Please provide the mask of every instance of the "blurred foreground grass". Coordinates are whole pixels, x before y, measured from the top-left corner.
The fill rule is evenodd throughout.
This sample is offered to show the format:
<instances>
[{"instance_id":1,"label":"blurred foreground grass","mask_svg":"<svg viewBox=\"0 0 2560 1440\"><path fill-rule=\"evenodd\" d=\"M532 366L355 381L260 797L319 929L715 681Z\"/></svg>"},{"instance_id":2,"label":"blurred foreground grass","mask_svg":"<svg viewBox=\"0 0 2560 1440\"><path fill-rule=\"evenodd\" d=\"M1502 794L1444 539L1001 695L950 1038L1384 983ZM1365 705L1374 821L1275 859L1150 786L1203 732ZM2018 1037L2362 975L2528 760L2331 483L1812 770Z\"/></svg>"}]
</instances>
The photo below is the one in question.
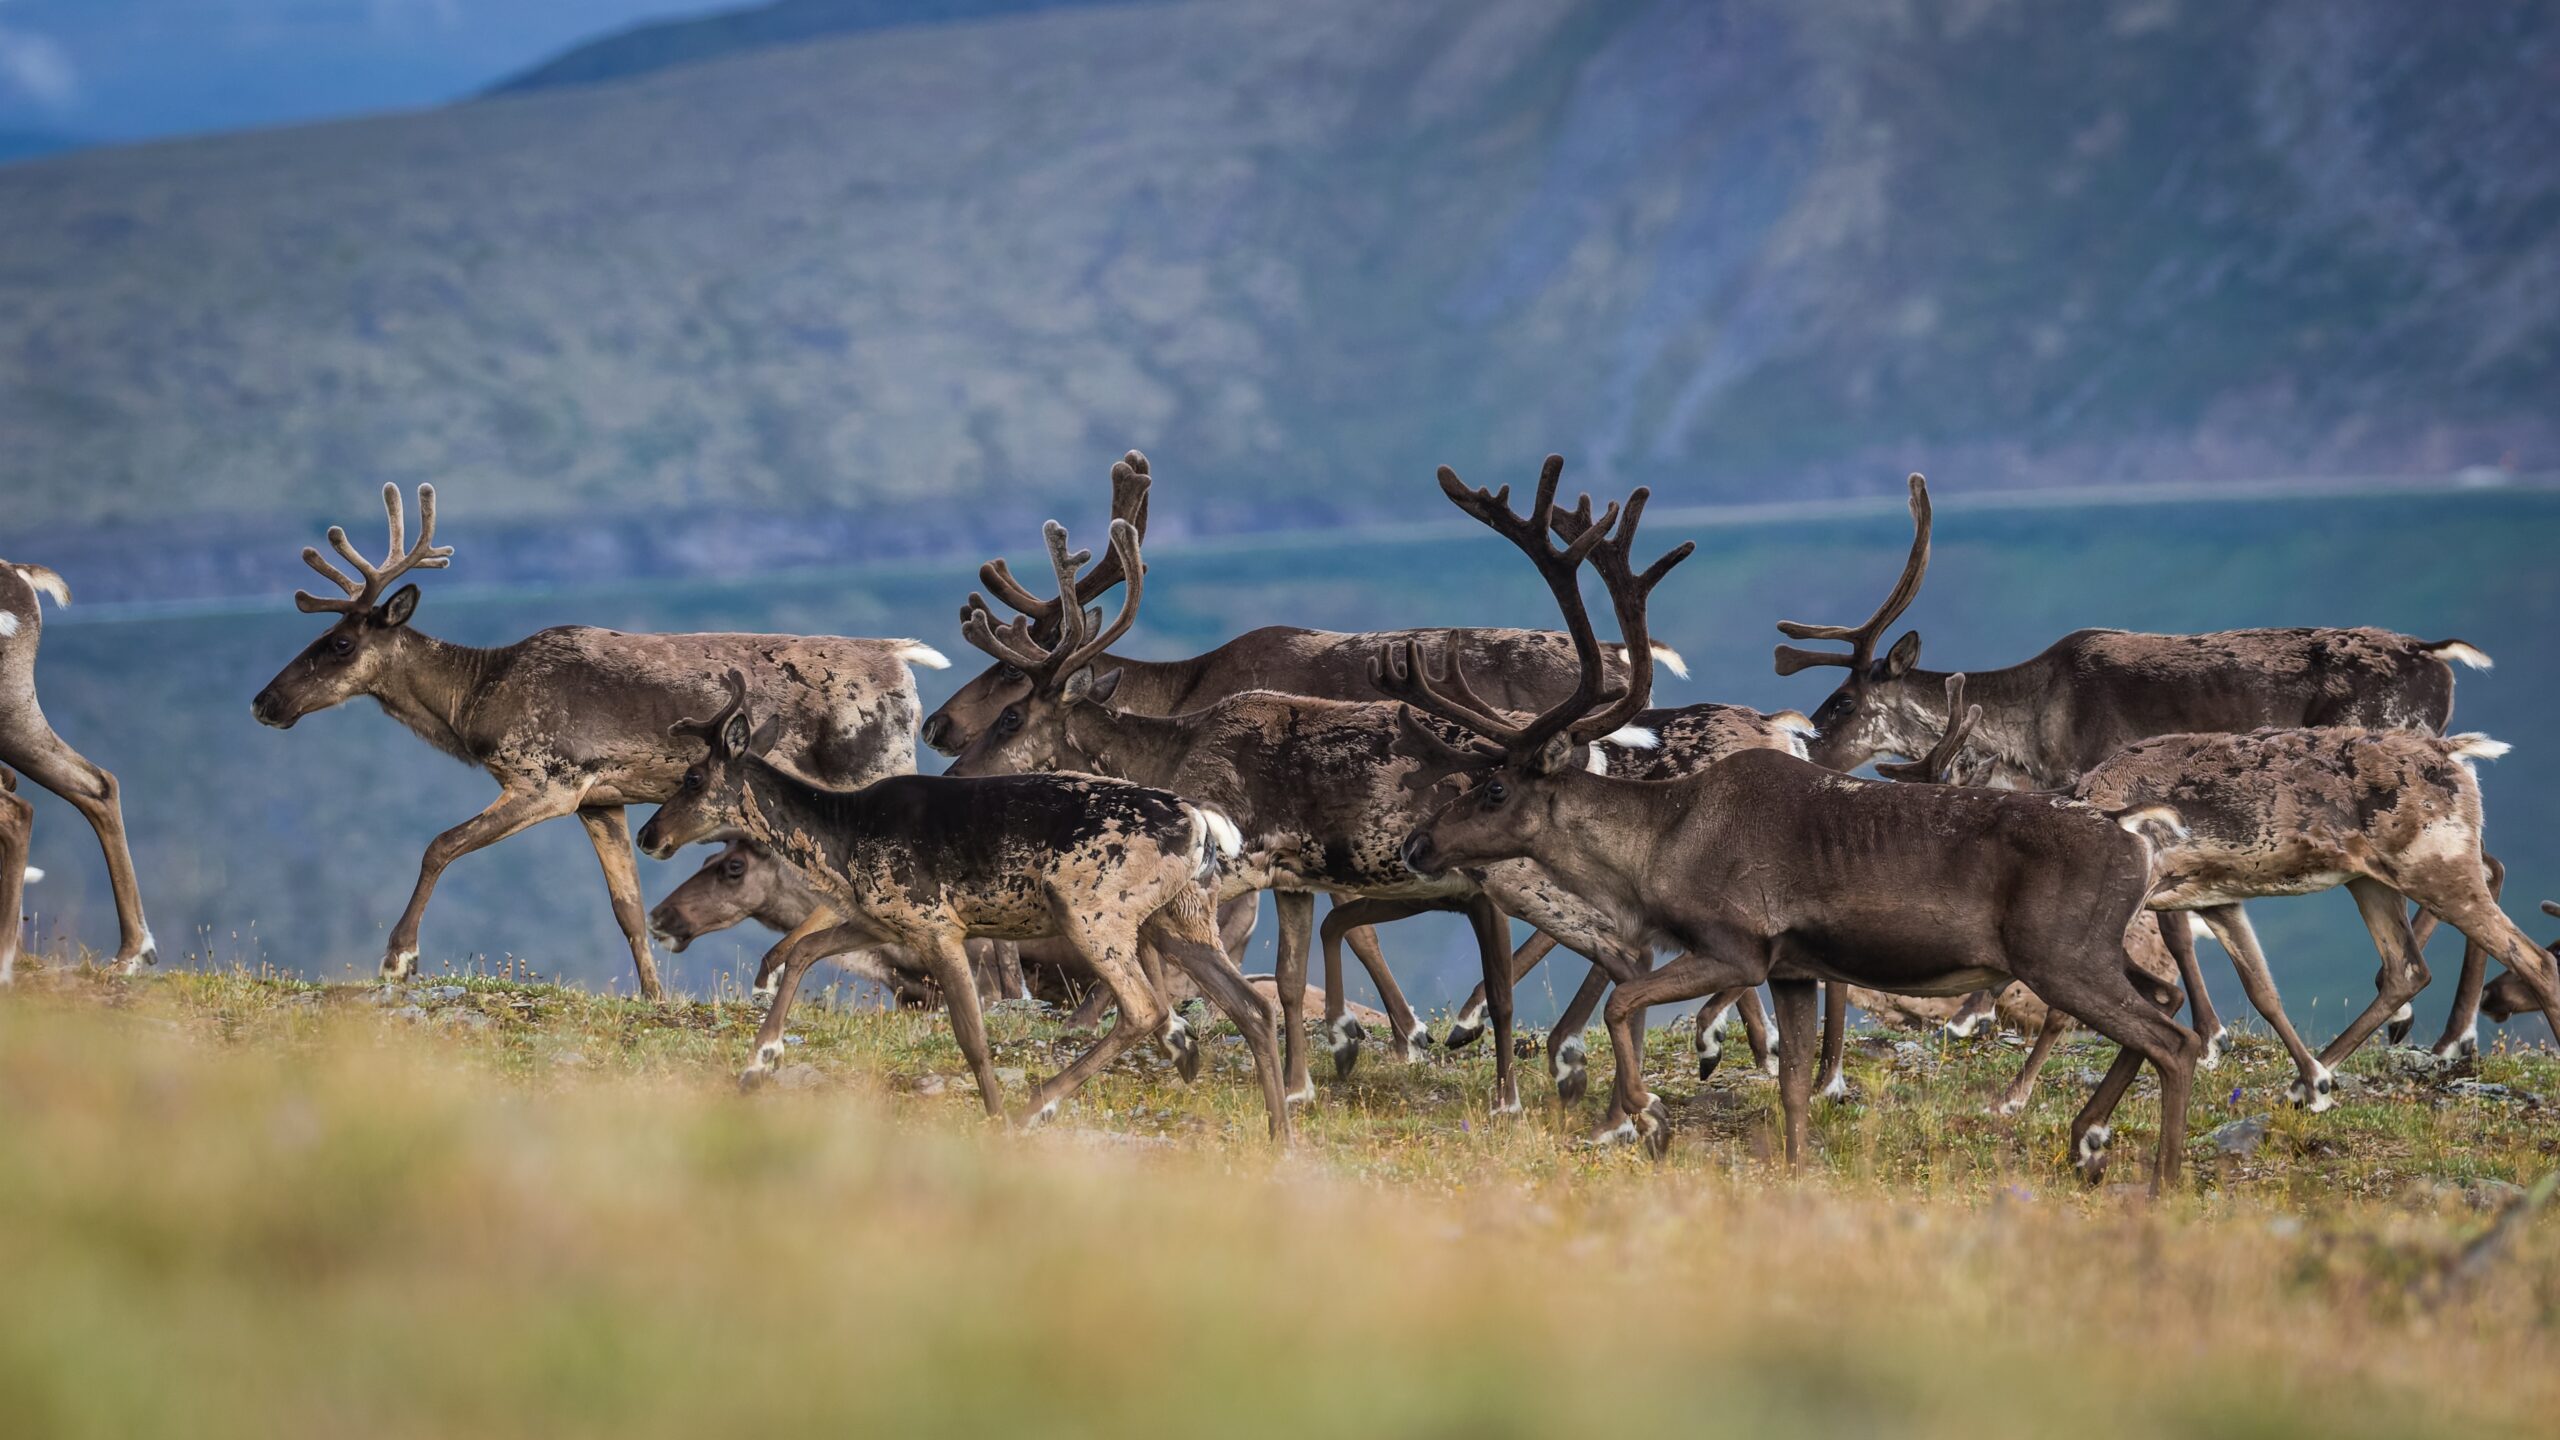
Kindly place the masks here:
<instances>
[{"instance_id":1,"label":"blurred foreground grass","mask_svg":"<svg viewBox=\"0 0 2560 1440\"><path fill-rule=\"evenodd\" d=\"M805 1007L782 1086L744 1098L732 1086L756 1017L738 1005L664 1008L513 983L320 989L232 973L107 982L57 967L0 994L0 1433L35 1436L733 1435L803 1426L874 1435L1216 1435L1347 1432L1484 1437L1725 1429L1762 1435L2549 1434L2560 1405L2560 1208L2501 1228L2506 1187L2553 1169L2560 1067L2549 1055L2487 1057L2478 1094L2369 1055L2348 1104L2319 1118L2276 1111L2252 1154L2218 1159L2211 1131L2273 1105L2285 1072L2263 1040L2212 1075L2196 1109L2196 1183L2163 1205L2069 1184L2058 1161L2096 1046L2066 1052L2023 1124L1982 1117L2015 1052L1869 1042L1854 1053L1852 1103L1823 1108L1820 1164L1793 1180L1769 1163L1774 1090L1738 1058L1703 1089L1687 1071L1685 1035L1656 1034L1651 1062L1682 1131L1668 1163L1576 1145L1587 1114L1488 1123L1484 1056L1399 1067L1372 1055L1348 1082L1327 1082L1295 1151L1273 1153L1231 1034L1188 1089L1152 1054L1114 1068L1043 1133L1011 1134L982 1122L940 1017ZM999 1066L1046 1073L1061 1037L1051 1019L998 1014ZM2137 1100L2119 1130L2118 1180L2140 1179L2153 1111Z\"/></svg>"}]
</instances>

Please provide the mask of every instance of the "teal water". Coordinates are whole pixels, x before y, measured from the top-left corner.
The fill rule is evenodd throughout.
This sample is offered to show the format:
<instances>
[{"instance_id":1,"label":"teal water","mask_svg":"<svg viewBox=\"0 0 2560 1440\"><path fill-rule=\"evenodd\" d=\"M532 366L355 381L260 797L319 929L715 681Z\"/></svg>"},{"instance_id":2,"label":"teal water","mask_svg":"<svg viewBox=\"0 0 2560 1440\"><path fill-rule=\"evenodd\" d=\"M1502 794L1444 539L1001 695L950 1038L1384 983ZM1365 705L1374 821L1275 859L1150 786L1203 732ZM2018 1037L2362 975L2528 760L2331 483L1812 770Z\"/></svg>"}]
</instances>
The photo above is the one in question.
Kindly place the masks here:
<instances>
[{"instance_id":1,"label":"teal water","mask_svg":"<svg viewBox=\"0 0 2560 1440\"><path fill-rule=\"evenodd\" d=\"M1983 508L1942 501L1932 573L1906 623L1922 630L1929 665L1985 669L2022 660L2070 629L2092 625L2171 631L2288 624L2369 624L2476 643L2500 662L2492 673L2461 672L2456 724L2516 743L2514 755L2484 768L2492 848L2511 868L2507 908L2536 936L2560 933L2534 903L2560 894L2560 679L2551 665L2560 605L2560 494L2480 491L2445 495ZM480 810L494 792L486 777L432 752L369 706L313 717L288 734L258 728L248 698L322 626L279 602L271 611L93 620L74 609L48 628L39 676L47 711L73 743L120 774L151 917L171 963L266 963L318 977L369 972L431 836ZM1282 622L1341 629L1448 623L1552 625L1552 602L1518 554L1485 533L1434 534L1188 547L1159 536L1133 653L1186 654L1251 626ZM1663 546L1694 537L1700 552L1656 593L1655 632L1690 660L1692 679L1661 676L1663 702L1710 699L1811 710L1830 686L1822 671L1780 680L1768 663L1777 618L1854 622L1874 607L1909 541L1899 510L1852 517L1731 524L1657 515L1646 533ZM979 664L957 633L956 605L975 583L975 564L921 565L659 590L646 583L513 595L469 589L467 532L452 576L426 576L420 628L467 644L501 643L551 623L916 636L949 652L957 668L923 678L931 706ZM458 862L440 885L423 937L429 966L511 956L584 985L629 985L629 970L584 833L560 822ZM2252 910L2298 1022L2326 1033L2369 996L2375 956L2341 893L2261 903ZM114 924L93 842L69 808L40 795L35 860L50 876L28 894L43 930L111 947ZM1424 917L1389 930L1388 947L1417 1002L1452 1004L1475 976L1457 926ZM665 962L671 981L696 992L753 961L766 936L714 937ZM1523 1010L1543 1017L1579 979L1578 963L1530 982ZM641 862L652 900L692 869ZM1271 966L1268 924L1243 960L1249 970ZM2446 974L2459 953L2445 936L2430 958ZM2421 1004L2422 1028L2442 1012L2442 985ZM2219 973L2226 1013L2241 1004Z\"/></svg>"}]
</instances>

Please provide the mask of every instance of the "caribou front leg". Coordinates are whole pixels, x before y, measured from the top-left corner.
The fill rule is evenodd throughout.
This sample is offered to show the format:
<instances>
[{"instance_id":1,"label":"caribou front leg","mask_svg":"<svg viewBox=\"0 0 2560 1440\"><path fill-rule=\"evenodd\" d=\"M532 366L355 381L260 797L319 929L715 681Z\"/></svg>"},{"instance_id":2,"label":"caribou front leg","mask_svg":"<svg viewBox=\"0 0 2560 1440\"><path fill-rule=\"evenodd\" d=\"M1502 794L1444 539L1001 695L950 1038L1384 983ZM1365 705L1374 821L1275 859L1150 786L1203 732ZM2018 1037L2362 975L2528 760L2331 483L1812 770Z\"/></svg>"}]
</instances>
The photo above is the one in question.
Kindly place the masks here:
<instances>
[{"instance_id":1,"label":"caribou front leg","mask_svg":"<svg viewBox=\"0 0 2560 1440\"><path fill-rule=\"evenodd\" d=\"M801 980L810 966L826 956L859 947L866 936L855 926L843 926L806 935L778 947L778 977L774 997L760 1026L755 1054L739 1078L740 1088L752 1090L768 1079L779 1067L786 1048L785 1033L787 1016Z\"/></svg>"},{"instance_id":2,"label":"caribou front leg","mask_svg":"<svg viewBox=\"0 0 2560 1440\"><path fill-rule=\"evenodd\" d=\"M548 787L534 790L506 790L478 816L437 836L427 847L413 895L391 935L380 971L384 980L402 980L414 971L418 958L418 937L424 911L443 870L458 858L504 840L536 824L575 812L579 808L575 794Z\"/></svg>"},{"instance_id":3,"label":"caribou front leg","mask_svg":"<svg viewBox=\"0 0 2560 1440\"><path fill-rule=\"evenodd\" d=\"M0 769L0 986L11 984L20 941L23 893L33 813L30 805L12 792L13 786L8 772Z\"/></svg>"},{"instance_id":4,"label":"caribou front leg","mask_svg":"<svg viewBox=\"0 0 2560 1440\"><path fill-rule=\"evenodd\" d=\"M1469 902L1465 912L1477 938L1495 1044L1496 1078L1491 1108L1496 1115L1519 1114L1523 1109L1514 1072L1512 959L1507 920L1490 899L1479 896Z\"/></svg>"},{"instance_id":5,"label":"caribou front leg","mask_svg":"<svg viewBox=\"0 0 2560 1440\"><path fill-rule=\"evenodd\" d=\"M1703 951L1691 951L1657 969L1617 985L1603 1010L1613 1052L1614 1078L1612 1104L1594 1140L1640 1142L1656 1159L1668 1153L1670 1130L1667 1112L1644 1085L1641 1025L1650 1007L1758 985L1765 976L1766 964L1748 962L1737 952L1722 956Z\"/></svg>"}]
</instances>

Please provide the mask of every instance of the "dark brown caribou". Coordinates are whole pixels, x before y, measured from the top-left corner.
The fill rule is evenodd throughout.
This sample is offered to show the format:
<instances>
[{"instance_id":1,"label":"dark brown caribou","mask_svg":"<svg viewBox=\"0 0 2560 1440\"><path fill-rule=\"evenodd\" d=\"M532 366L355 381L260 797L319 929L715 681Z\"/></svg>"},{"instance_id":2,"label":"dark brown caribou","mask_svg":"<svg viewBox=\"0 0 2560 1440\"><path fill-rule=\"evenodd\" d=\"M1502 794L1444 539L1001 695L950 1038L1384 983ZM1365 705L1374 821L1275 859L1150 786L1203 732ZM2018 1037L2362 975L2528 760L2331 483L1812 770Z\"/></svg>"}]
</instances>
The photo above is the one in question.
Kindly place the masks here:
<instances>
[{"instance_id":1,"label":"dark brown caribou","mask_svg":"<svg viewBox=\"0 0 2560 1440\"><path fill-rule=\"evenodd\" d=\"M1035 1124L1121 1052L1166 1030L1171 1014L1140 966L1141 943L1174 960L1238 1027L1251 1050L1276 1140L1290 1129L1270 1011L1220 949L1210 890L1237 847L1234 827L1216 813L1159 790L1089 776L889 777L849 793L815 787L759 753L747 678L732 670L726 707L706 722L680 721L673 733L702 747L639 839L647 853L663 859L693 841L735 831L794 866L817 887L838 919L833 928L792 942L745 1081L752 1085L780 1060L785 1021L802 974L818 958L858 948L896 946L925 960L944 996L956 1036L990 1116L1004 1111L964 944L970 938L1064 940L1114 994L1119 1018L1086 1052L1032 1091L1021 1120Z\"/></svg>"},{"instance_id":2,"label":"dark brown caribou","mask_svg":"<svg viewBox=\"0 0 2560 1440\"><path fill-rule=\"evenodd\" d=\"M2014 976L2126 1047L2073 1128L2074 1154L2089 1175L2103 1170L2109 1113L2144 1061L2161 1075L2161 1134L2153 1187L2173 1183L2183 1155L2186 1104L2202 1040L2166 1013L2177 997L2130 971L2122 939L2149 886L2152 849L2140 830L2175 819L2161 809L2114 815L2054 797L1859 780L1777 751L1746 750L1681 781L1652 782L1597 775L1576 762L1578 749L1643 707L1651 675L1643 639L1646 592L1688 551L1683 546L1641 573L1602 571L1632 658L1624 683L1607 682L1596 642L1581 643L1582 679L1570 697L1522 723L1493 714L1457 667L1439 675L1403 656L1386 673L1412 705L1470 732L1470 742L1453 746L1416 718L1405 724L1404 745L1434 771L1473 779L1406 840L1405 860L1419 874L1440 874L1527 857L1580 897L1688 951L1662 968L1619 984L1605 1011L1615 1054L1618 1132L1658 1150L1668 1141L1668 1113L1645 1088L1636 1025L1649 1007L1767 981L1777 995L1788 1156L1800 1156L1817 1039L1815 982L1829 980L1906 993L1959 993ZM1590 635L1578 584L1570 573L1553 586L1578 638ZM1630 546L1646 497L1641 489L1595 528L1618 524L1620 547ZM1503 500L1506 536L1543 535L1548 516L1511 517ZM1474 510L1496 508L1480 491Z\"/></svg>"},{"instance_id":3,"label":"dark brown caribou","mask_svg":"<svg viewBox=\"0 0 2560 1440\"><path fill-rule=\"evenodd\" d=\"M1253 689L1339 700L1377 700L1368 673L1378 645L1415 640L1429 655L1462 654L1496 699L1522 708L1546 702L1572 684L1575 662L1568 639L1552 632L1497 628L1429 629L1344 634L1273 625L1253 630L1199 656L1167 661L1136 659L1105 652L1092 663L1120 675L1110 700L1125 713L1167 715L1194 710ZM1056 697L1041 696L1022 666L1000 657L925 720L923 741L945 754L960 757L988 736L1000 743L1018 729L1039 729ZM986 592L1019 614L1033 646L1055 647L1062 616L1093 604L1129 572L1109 553L1075 582L1075 605L1037 594L1016 579L1001 558L981 567ZM1386 967L1373 930L1365 924L1344 931L1347 942L1377 985L1392 1024L1391 1049L1401 1058L1429 1038ZM1128 523L1143 543L1152 475L1145 456L1131 450L1112 470L1112 519ZM1285 891L1275 899L1282 970L1304 973L1303 958L1313 931L1313 895ZM1338 1022L1332 1028L1338 1066L1357 1054L1358 1041ZM1657 645L1654 657L1678 675L1686 672L1678 653ZM961 615L992 609L982 595L972 594ZM1329 969L1328 994L1341 995L1340 976Z\"/></svg>"},{"instance_id":4,"label":"dark brown caribou","mask_svg":"<svg viewBox=\"0 0 2560 1440\"><path fill-rule=\"evenodd\" d=\"M310 547L304 560L343 590L343 598L296 593L300 610L340 617L257 695L252 708L259 722L282 729L311 713L367 697L433 747L490 773L502 790L488 809L430 842L412 897L389 937L381 973L395 979L414 969L423 912L443 870L453 861L544 821L576 814L596 849L644 997L664 996L648 934L624 807L666 799L686 770L689 748L667 735L673 721L718 707L721 675L733 667L747 675L767 728L759 743L811 779L848 788L913 769L913 731L919 706L909 665L942 668L948 661L918 641L733 634L636 635L586 627L556 627L503 647L474 649L425 636L410 624L420 593L414 583L385 594L408 571L447 567L453 549L434 544L435 498L432 486L419 487L420 535L407 544L399 490L385 485L390 544L380 566L367 560L338 527L327 538L360 578L351 578Z\"/></svg>"},{"instance_id":5,"label":"dark brown caribou","mask_svg":"<svg viewBox=\"0 0 2560 1440\"><path fill-rule=\"evenodd\" d=\"M2066 790L2091 768L2137 741L2160 735L2341 726L2443 733L2452 713L2455 683L2450 661L2486 670L2490 657L2461 639L2425 641L2375 628L2282 628L2167 636L2090 628L2067 635L2031 659L2002 669L1969 671L1969 698L1984 712L1956 774L1966 784ZM1908 478L1915 536L1905 567L1883 604L1862 624L1846 626L1780 621L1777 628L1792 639L1846 643L1845 651L1776 646L1775 667L1781 676L1820 666L1847 670L1839 687L1813 712L1812 760L1846 772L1879 756L1924 757L1949 726L1944 672L1918 668L1921 635L1908 629L1878 658L1878 643L1918 595L1930 556L1932 517L1925 479ZM2456 1054L2474 1026L2477 986L2458 997L2437 1053ZM2224 1036L2207 994L2190 996L2211 1064ZM2404 1036L2409 1017L2394 1018L2394 1039Z\"/></svg>"},{"instance_id":6,"label":"dark brown caribou","mask_svg":"<svg viewBox=\"0 0 2560 1440\"><path fill-rule=\"evenodd\" d=\"M92 826L104 854L120 929L119 947L110 964L125 975L157 960L156 944L147 925L127 841L116 778L75 751L52 730L39 705L34 669L42 633L42 598L68 606L71 591L58 573L42 566L0 561L0 765L13 766L28 778L71 804ZM30 816L0 829L15 828L20 860L0 860L10 871L6 885L11 938L0 952L0 983L8 983L14 962L18 886L23 880L23 853ZM0 823L18 815L27 804L12 793L0 806Z\"/></svg>"}]
</instances>

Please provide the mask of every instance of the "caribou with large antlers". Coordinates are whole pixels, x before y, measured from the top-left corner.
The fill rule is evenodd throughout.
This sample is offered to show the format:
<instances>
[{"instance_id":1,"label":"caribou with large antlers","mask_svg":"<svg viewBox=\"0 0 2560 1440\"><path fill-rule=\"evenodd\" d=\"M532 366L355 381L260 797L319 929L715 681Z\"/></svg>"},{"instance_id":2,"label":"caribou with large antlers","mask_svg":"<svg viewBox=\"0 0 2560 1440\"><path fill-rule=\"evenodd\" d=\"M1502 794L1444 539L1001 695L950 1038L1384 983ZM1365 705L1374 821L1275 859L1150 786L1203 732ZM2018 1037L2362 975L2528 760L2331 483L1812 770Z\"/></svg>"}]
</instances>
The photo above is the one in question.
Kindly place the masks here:
<instances>
[{"instance_id":1,"label":"caribou with large antlers","mask_svg":"<svg viewBox=\"0 0 2560 1440\"><path fill-rule=\"evenodd\" d=\"M2002 669L1969 671L1969 697L1983 710L1957 771L1968 784L2064 790L2093 767L2137 741L2161 735L2340 726L2443 734L2453 712L2454 662L2485 670L2490 657L2461 639L2426 641L2374 628L2288 628L2168 636L2091 628L2067 635L2031 659ZM1931 556L1932 512L1925 479L1908 477L1914 538L1905 566L1882 605L1865 622L1849 626L1780 621L1777 628L1791 639L1842 643L1845 651L1776 646L1777 674L1834 666L1848 672L1834 692L1813 712L1812 760L1843 772L1888 753L1911 761L1927 755L1953 720L1944 700L1948 672L1918 668L1921 635L1908 629L1878 658L1879 641L1916 599ZM2474 983L2458 999L2437 1052L2456 1054L2471 1030L2479 993ZM2213 1055L2222 1032L2206 995L2191 996ZM2396 1039L2408 1020L2394 1019Z\"/></svg>"},{"instance_id":2,"label":"caribou with large antlers","mask_svg":"<svg viewBox=\"0 0 2560 1440\"><path fill-rule=\"evenodd\" d=\"M1276 1140L1290 1130L1270 1012L1222 952L1210 889L1236 850L1234 827L1218 814L1155 789L1087 776L1030 775L971 779L901 774L848 793L815 787L758 752L748 681L732 670L726 706L708 721L679 721L670 734L703 748L639 838L643 849L661 860L698 839L736 830L802 871L838 916L834 928L793 941L746 1080L769 1073L782 1054L784 1025L801 976L815 959L849 950L892 944L924 959L939 986L989 1115L1004 1111L965 948L968 938L1063 940L1113 992L1119 1019L1086 1052L1032 1092L1022 1119L1035 1124L1122 1051L1165 1030L1172 1016L1141 968L1141 944L1173 959L1238 1027L1251 1050Z\"/></svg>"},{"instance_id":3,"label":"caribou with large antlers","mask_svg":"<svg viewBox=\"0 0 2560 1440\"><path fill-rule=\"evenodd\" d=\"M2075 1155L2092 1176L2102 1169L2108 1139L2099 1102L2146 1061L2160 1072L2162 1128L2154 1188L2172 1182L2183 1154L2186 1103L2201 1039L2165 1012L2175 997L2129 970L2122 937L2148 889L2152 849L2140 830L2173 817L2158 809L2116 815L2050 797L1861 781L1776 751L1745 751L1678 782L1646 782L1593 774L1577 761L1577 748L1642 707L1651 678L1643 646L1646 592L1689 551L1684 545L1639 574L1626 566L1603 572L1632 661L1626 683L1608 684L1573 569L1541 557L1549 515L1512 516L1504 499L1499 531L1522 545L1550 578L1581 654L1583 679L1570 698L1520 722L1483 705L1459 669L1435 675L1411 656L1396 657L1390 670L1411 705L1462 727L1472 738L1456 746L1408 716L1404 743L1426 766L1474 782L1408 836L1403 855L1417 874L1441 874L1527 857L1584 900L1687 948L1682 958L1619 985L1606 1010L1617 1070L1614 1116L1622 1134L1657 1150L1669 1140L1668 1113L1645 1088L1636 1025L1648 1007L1768 980L1778 999L1788 1157L1799 1156L1816 1049L1815 981L1831 980L1899 992L1952 994L2014 975L2125 1047L2114 1072L2073 1127ZM1647 493L1640 490L1584 540L1616 523L1621 550L1631 544ZM1564 554L1578 566L1587 542Z\"/></svg>"},{"instance_id":4,"label":"caribou with large antlers","mask_svg":"<svg viewBox=\"0 0 2560 1440\"><path fill-rule=\"evenodd\" d=\"M12 766L77 809L93 828L105 857L120 930L120 943L112 965L127 975L156 960L156 944L145 919L137 879L128 846L116 778L75 751L52 730L38 702L34 668L42 633L42 599L68 606L70 589L59 575L44 566L0 562L0 765ZM10 870L7 914L12 937L0 952L0 983L8 983L13 969L17 923L16 886L23 881L23 859L0 862ZM0 807L0 815L14 814L26 804L12 793ZM23 823L17 827L21 851L26 837Z\"/></svg>"},{"instance_id":5,"label":"caribou with large antlers","mask_svg":"<svg viewBox=\"0 0 2560 1440\"><path fill-rule=\"evenodd\" d=\"M644 997L664 995L651 948L624 807L670 797L688 767L687 747L667 735L674 720L716 708L722 672L741 670L768 719L764 742L780 760L815 780L848 788L913 769L913 730L919 709L910 665L942 668L948 661L918 641L739 634L635 635L585 627L556 627L503 647L476 649L426 637L410 624L420 596L417 586L390 587L412 571L445 568L454 552L436 544L434 487L419 487L419 537L408 543L398 487L384 486L390 541L380 565L368 560L339 527L328 530L329 543L357 574L352 578L311 547L302 556L343 595L296 594L300 610L339 618L259 693L252 707L258 721L282 730L309 714L367 696L434 748L489 771L502 793L482 814L437 836L428 846L411 900L391 932L381 970L386 979L406 976L417 963L420 922L439 876L453 861L544 821L576 814L596 849Z\"/></svg>"}]
</instances>

